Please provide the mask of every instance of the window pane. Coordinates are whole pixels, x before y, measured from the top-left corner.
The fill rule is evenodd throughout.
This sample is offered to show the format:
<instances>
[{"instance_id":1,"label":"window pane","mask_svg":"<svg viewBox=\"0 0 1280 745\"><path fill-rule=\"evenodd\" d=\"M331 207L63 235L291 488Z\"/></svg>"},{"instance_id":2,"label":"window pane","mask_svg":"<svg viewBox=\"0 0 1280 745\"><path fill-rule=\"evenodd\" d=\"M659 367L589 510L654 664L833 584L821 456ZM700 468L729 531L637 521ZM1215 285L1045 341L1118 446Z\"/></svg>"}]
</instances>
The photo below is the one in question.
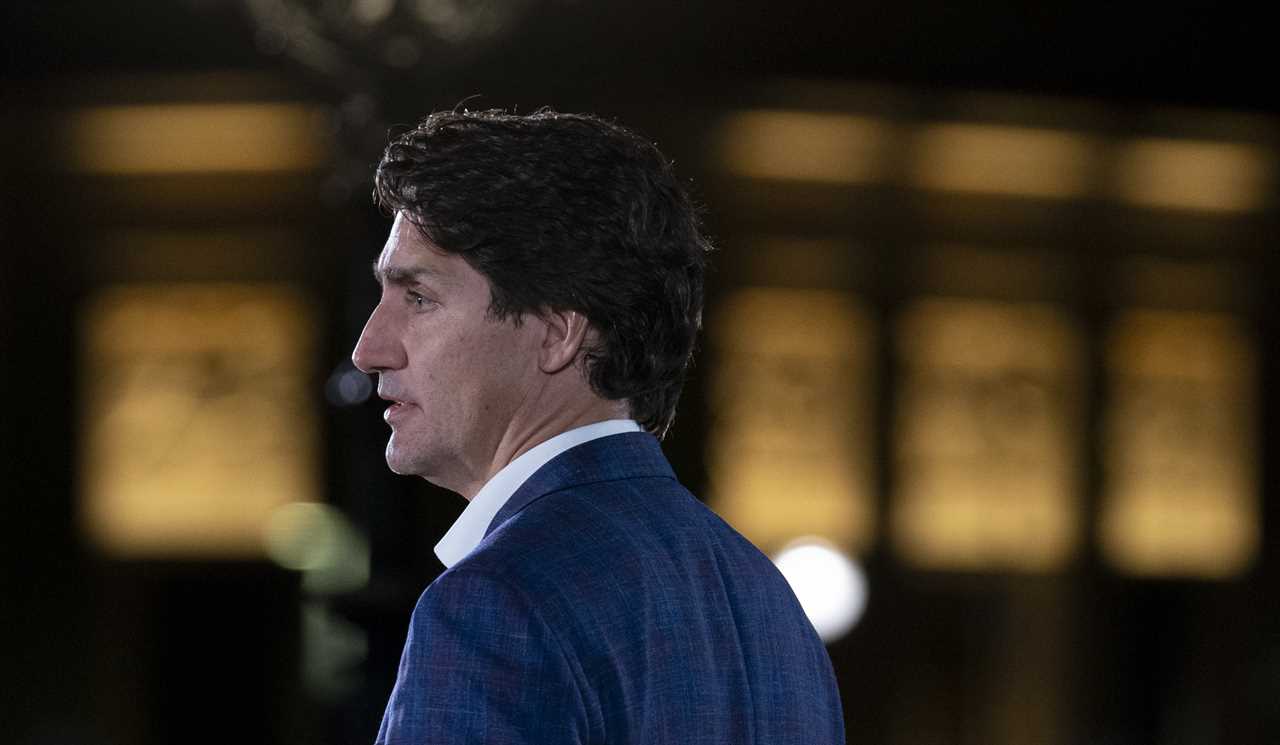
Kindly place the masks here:
<instances>
[{"instance_id":1,"label":"window pane","mask_svg":"<svg viewBox=\"0 0 1280 745\"><path fill-rule=\"evenodd\" d=\"M709 444L710 503L725 519L767 553L799 535L819 535L850 551L867 549L873 538L873 503L870 495L871 323L851 298L836 291L757 289L738 290L720 309L712 336L718 362L712 386L715 427Z\"/></svg>"},{"instance_id":2,"label":"window pane","mask_svg":"<svg viewBox=\"0 0 1280 745\"><path fill-rule=\"evenodd\" d=\"M896 547L908 562L930 568L1039 570L1060 567L1076 547L1078 527L1077 474L1080 344L1077 331L1063 313L1046 305L934 299L917 302L904 313L897 327L900 391L895 418L895 489L892 525Z\"/></svg>"},{"instance_id":3,"label":"window pane","mask_svg":"<svg viewBox=\"0 0 1280 745\"><path fill-rule=\"evenodd\" d=\"M272 510L283 503L316 499L316 423L308 388L313 332L303 300L290 288L266 285L190 284L115 286L96 295L83 312L82 412L83 448L82 524L93 542L109 553L124 555L256 556L263 553L262 531Z\"/></svg>"},{"instance_id":4,"label":"window pane","mask_svg":"<svg viewBox=\"0 0 1280 745\"><path fill-rule=\"evenodd\" d=\"M1107 341L1109 404L1105 415L1104 452L1107 483L1100 518L1100 542L1105 556L1118 568L1136 574L1221 577L1244 570L1256 554L1259 535L1255 451L1255 363L1252 343L1239 320L1222 314L1136 310L1120 316Z\"/></svg>"}]
</instances>

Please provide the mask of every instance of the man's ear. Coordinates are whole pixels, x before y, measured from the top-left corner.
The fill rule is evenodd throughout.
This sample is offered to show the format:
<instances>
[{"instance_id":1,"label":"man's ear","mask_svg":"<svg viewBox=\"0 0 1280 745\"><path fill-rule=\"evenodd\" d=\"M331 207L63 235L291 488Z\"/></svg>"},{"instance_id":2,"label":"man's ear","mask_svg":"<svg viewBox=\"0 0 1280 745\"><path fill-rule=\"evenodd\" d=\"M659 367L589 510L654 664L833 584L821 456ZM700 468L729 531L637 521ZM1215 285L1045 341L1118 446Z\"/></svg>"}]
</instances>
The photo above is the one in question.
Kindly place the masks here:
<instances>
[{"instance_id":1,"label":"man's ear","mask_svg":"<svg viewBox=\"0 0 1280 745\"><path fill-rule=\"evenodd\" d=\"M590 324L585 315L577 311L567 310L546 310L541 315L541 319L545 326L545 334L539 353L539 368L544 372L550 374L556 373L573 364L584 344Z\"/></svg>"}]
</instances>

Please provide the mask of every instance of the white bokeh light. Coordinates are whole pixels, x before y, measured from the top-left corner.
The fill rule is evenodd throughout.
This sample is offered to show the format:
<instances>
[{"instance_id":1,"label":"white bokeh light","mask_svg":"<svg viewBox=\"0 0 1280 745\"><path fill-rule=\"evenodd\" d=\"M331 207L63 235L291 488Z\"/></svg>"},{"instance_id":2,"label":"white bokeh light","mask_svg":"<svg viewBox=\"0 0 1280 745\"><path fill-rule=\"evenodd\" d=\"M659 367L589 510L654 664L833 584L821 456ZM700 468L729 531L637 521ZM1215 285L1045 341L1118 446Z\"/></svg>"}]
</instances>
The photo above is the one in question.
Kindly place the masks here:
<instances>
[{"instance_id":1,"label":"white bokeh light","mask_svg":"<svg viewBox=\"0 0 1280 745\"><path fill-rule=\"evenodd\" d=\"M349 362L345 362L336 368L327 381L325 387L326 398L332 405L346 407L358 405L369 399L375 389L370 376L356 369Z\"/></svg>"},{"instance_id":2,"label":"white bokeh light","mask_svg":"<svg viewBox=\"0 0 1280 745\"><path fill-rule=\"evenodd\" d=\"M864 572L851 558L829 541L813 536L806 536L788 543L772 558L775 564L791 586L807 616L824 642L829 643L844 636L858 621L865 610L867 602L867 583Z\"/></svg>"}]
</instances>

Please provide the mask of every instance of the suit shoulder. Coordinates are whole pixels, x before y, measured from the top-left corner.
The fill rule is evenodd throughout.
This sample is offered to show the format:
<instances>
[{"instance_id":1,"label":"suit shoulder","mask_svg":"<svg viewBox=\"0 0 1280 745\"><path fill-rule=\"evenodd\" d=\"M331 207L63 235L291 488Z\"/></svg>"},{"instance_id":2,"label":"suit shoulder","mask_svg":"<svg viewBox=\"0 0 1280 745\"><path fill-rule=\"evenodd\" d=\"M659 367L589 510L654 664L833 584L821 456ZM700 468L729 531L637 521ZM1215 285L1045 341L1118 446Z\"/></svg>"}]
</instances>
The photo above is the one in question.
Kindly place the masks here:
<instances>
[{"instance_id":1,"label":"suit shoulder","mask_svg":"<svg viewBox=\"0 0 1280 745\"><path fill-rule=\"evenodd\" d=\"M478 612L492 612L492 606L496 604L526 610L532 607L527 594L516 581L482 562L463 561L447 569L426 587L420 595L416 604L414 614L464 616Z\"/></svg>"},{"instance_id":2,"label":"suit shoulder","mask_svg":"<svg viewBox=\"0 0 1280 745\"><path fill-rule=\"evenodd\" d=\"M535 500L496 529L482 542L475 555L514 549L513 545L534 544L521 546L521 555L531 551L546 555L560 551L580 549L585 541L595 544L608 544L638 530L651 531L672 530L699 521L698 512L705 509L677 480L668 477L650 476L636 478L602 479L549 492Z\"/></svg>"},{"instance_id":3,"label":"suit shoulder","mask_svg":"<svg viewBox=\"0 0 1280 745\"><path fill-rule=\"evenodd\" d=\"M669 577L689 574L694 565L714 567L716 572L751 577L771 585L777 570L767 557L674 479L666 476L597 481L550 493L529 504L494 531L457 568L465 564L509 579L539 597L583 586L599 587L601 583L639 583L647 576Z\"/></svg>"}]
</instances>

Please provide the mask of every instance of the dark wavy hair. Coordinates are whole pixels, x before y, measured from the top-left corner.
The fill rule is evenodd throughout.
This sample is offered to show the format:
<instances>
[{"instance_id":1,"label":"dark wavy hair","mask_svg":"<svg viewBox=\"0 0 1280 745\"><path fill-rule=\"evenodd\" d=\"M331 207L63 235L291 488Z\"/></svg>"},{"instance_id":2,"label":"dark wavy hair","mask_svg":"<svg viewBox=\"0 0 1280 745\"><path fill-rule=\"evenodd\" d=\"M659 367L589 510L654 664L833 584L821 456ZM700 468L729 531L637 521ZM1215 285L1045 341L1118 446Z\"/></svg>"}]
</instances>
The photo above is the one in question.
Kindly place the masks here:
<instances>
[{"instance_id":1,"label":"dark wavy hair","mask_svg":"<svg viewBox=\"0 0 1280 745\"><path fill-rule=\"evenodd\" d=\"M671 424L701 323L706 255L713 248L700 229L698 210L675 176L670 162L649 142L625 128L592 115L559 113L545 109L524 116L496 110L436 112L390 142L376 170L374 201L387 211L404 213L437 247L460 256L491 282L490 314L519 323L521 316L551 309L581 311L599 333L599 342L586 351L586 376L594 392L607 399L627 401L632 415L646 430L662 438Z\"/></svg>"}]
</instances>

